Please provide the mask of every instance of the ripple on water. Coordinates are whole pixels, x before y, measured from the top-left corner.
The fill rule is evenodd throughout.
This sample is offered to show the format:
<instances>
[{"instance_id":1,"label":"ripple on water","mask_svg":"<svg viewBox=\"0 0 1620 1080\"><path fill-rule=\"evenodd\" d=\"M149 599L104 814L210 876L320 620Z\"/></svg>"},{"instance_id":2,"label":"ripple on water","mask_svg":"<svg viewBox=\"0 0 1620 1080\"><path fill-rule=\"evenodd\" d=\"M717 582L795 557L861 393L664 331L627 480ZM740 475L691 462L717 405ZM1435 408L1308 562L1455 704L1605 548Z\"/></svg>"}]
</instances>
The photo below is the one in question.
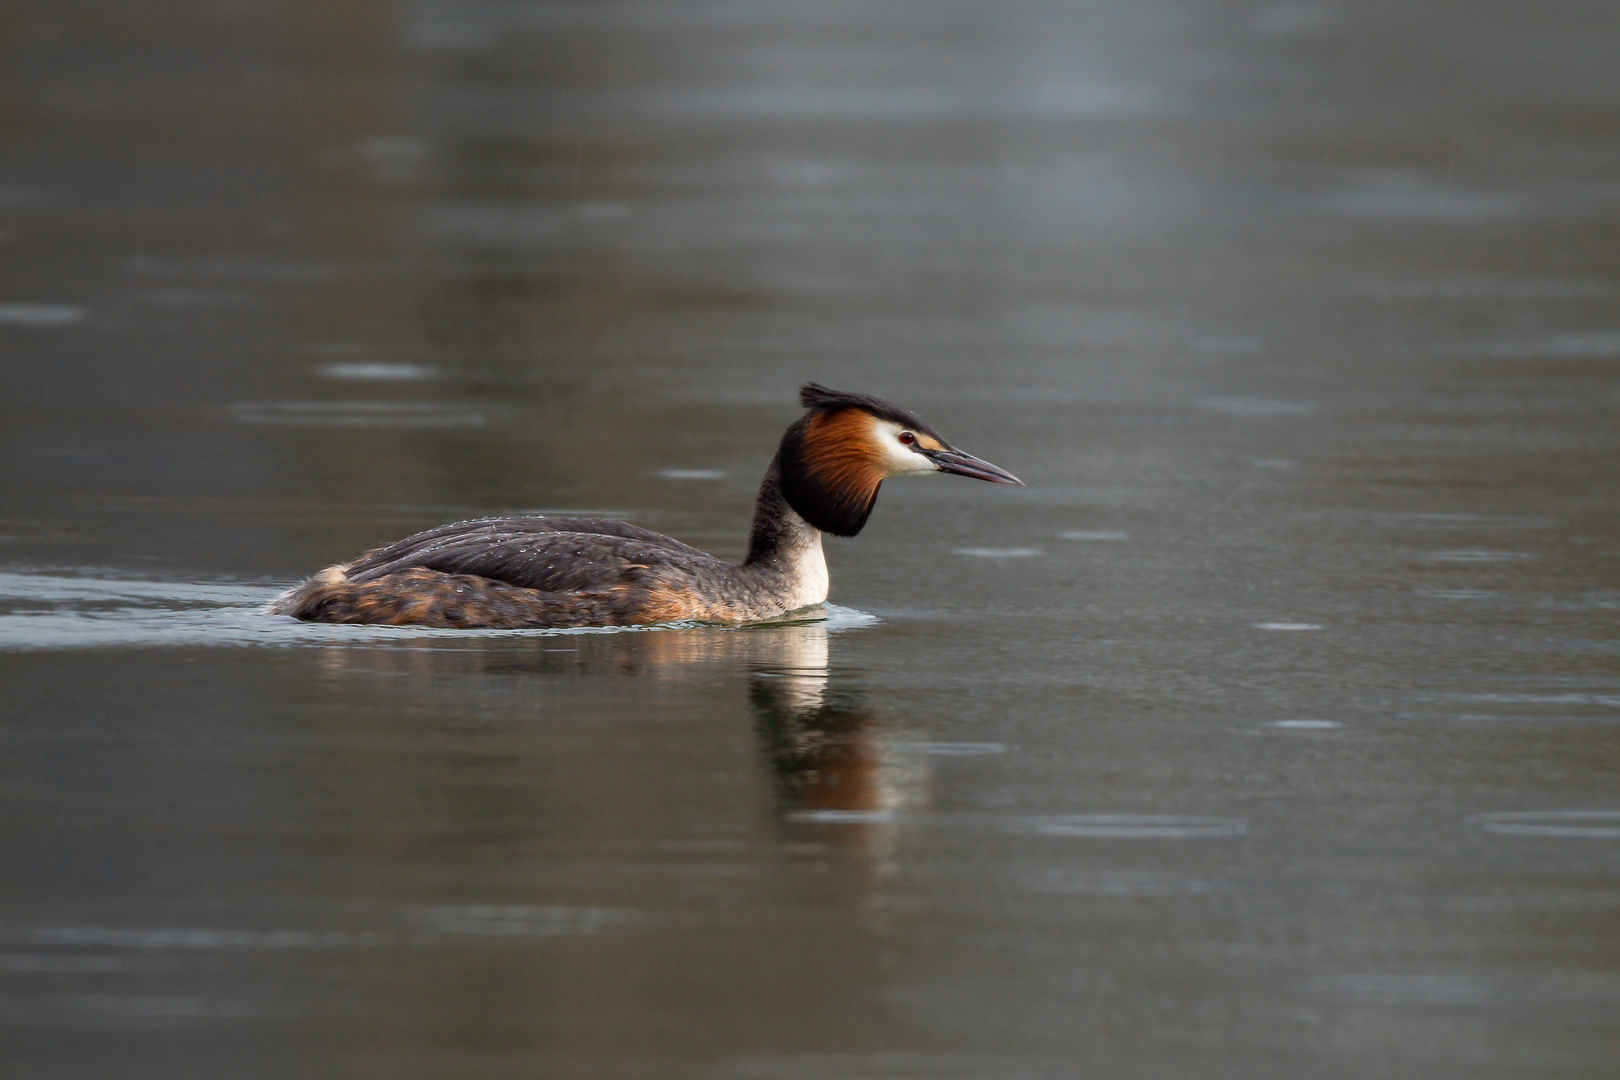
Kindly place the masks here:
<instances>
[{"instance_id":1,"label":"ripple on water","mask_svg":"<svg viewBox=\"0 0 1620 1080\"><path fill-rule=\"evenodd\" d=\"M1073 1064L1014 1056L943 1053L876 1052L872 1053L781 1055L757 1056L737 1059L720 1075L745 1080L928 1080L1071 1080L1076 1075Z\"/></svg>"},{"instance_id":2,"label":"ripple on water","mask_svg":"<svg viewBox=\"0 0 1620 1080\"><path fill-rule=\"evenodd\" d=\"M1328 720L1310 719L1294 719L1290 720L1281 720L1269 722L1266 726L1274 729L1285 730L1316 731L1335 730L1343 726L1340 722Z\"/></svg>"},{"instance_id":3,"label":"ripple on water","mask_svg":"<svg viewBox=\"0 0 1620 1080\"><path fill-rule=\"evenodd\" d=\"M30 953L9 952L0 954L0 971L58 975L144 973L175 971L180 965L170 958L162 957L117 955L109 953L85 953L76 951L70 954Z\"/></svg>"},{"instance_id":4,"label":"ripple on water","mask_svg":"<svg viewBox=\"0 0 1620 1080\"><path fill-rule=\"evenodd\" d=\"M1255 629L1280 632L1293 632L1314 631L1323 629L1322 624L1299 622L1264 622L1253 624Z\"/></svg>"},{"instance_id":5,"label":"ripple on water","mask_svg":"<svg viewBox=\"0 0 1620 1080\"><path fill-rule=\"evenodd\" d=\"M1492 358L1532 358L1541 357L1562 359L1581 358L1606 359L1620 357L1620 333L1568 333L1527 340L1513 340L1473 343L1453 346L1442 351L1452 355Z\"/></svg>"},{"instance_id":6,"label":"ripple on water","mask_svg":"<svg viewBox=\"0 0 1620 1080\"><path fill-rule=\"evenodd\" d=\"M168 278L198 278L211 281L249 282L266 285L325 283L336 281L346 276L348 271L342 267L330 264L280 261L251 254L218 254L190 260L169 260L149 255L135 255L125 264L131 273L143 277Z\"/></svg>"},{"instance_id":7,"label":"ripple on water","mask_svg":"<svg viewBox=\"0 0 1620 1080\"><path fill-rule=\"evenodd\" d=\"M1208 398L1194 402L1197 407L1204 410L1236 416L1261 418L1311 415L1320 408L1315 403L1277 399L1245 398Z\"/></svg>"},{"instance_id":8,"label":"ripple on water","mask_svg":"<svg viewBox=\"0 0 1620 1080\"><path fill-rule=\"evenodd\" d=\"M1472 816L1467 820L1487 832L1501 835L1552 838L1601 839L1607 840L1620 839L1620 810L1555 810L1543 811L1487 813Z\"/></svg>"},{"instance_id":9,"label":"ripple on water","mask_svg":"<svg viewBox=\"0 0 1620 1080\"><path fill-rule=\"evenodd\" d=\"M1059 533L1061 539L1085 542L1118 542L1130 539L1130 534L1124 531L1106 530L1070 530Z\"/></svg>"},{"instance_id":10,"label":"ripple on water","mask_svg":"<svg viewBox=\"0 0 1620 1080\"><path fill-rule=\"evenodd\" d=\"M84 308L77 305L61 304L10 303L0 305L0 325L42 328L66 326L83 321L86 313Z\"/></svg>"},{"instance_id":11,"label":"ripple on water","mask_svg":"<svg viewBox=\"0 0 1620 1080\"><path fill-rule=\"evenodd\" d=\"M1457 221L1461 222L1508 219L1524 214L1527 202L1516 195L1465 191L1440 178L1415 172L1395 170L1374 170L1358 176L1342 187L1322 194L1314 202L1318 211L1327 215L1388 221L1421 220Z\"/></svg>"},{"instance_id":12,"label":"ripple on water","mask_svg":"<svg viewBox=\"0 0 1620 1080\"><path fill-rule=\"evenodd\" d=\"M725 633L749 630L677 623L638 627L496 630L322 624L301 622L285 616L267 614L267 606L291 584L173 582L57 573L0 572L0 652L125 646L384 645L436 638L456 639L577 636L693 630L704 633ZM822 609L777 623L815 622L832 634L872 626L880 621L875 615L830 603Z\"/></svg>"},{"instance_id":13,"label":"ripple on water","mask_svg":"<svg viewBox=\"0 0 1620 1080\"><path fill-rule=\"evenodd\" d=\"M1452 550L1428 553L1424 556L1425 560L1432 562L1472 564L1503 564L1533 560L1534 556L1528 553L1493 550Z\"/></svg>"},{"instance_id":14,"label":"ripple on water","mask_svg":"<svg viewBox=\"0 0 1620 1080\"><path fill-rule=\"evenodd\" d=\"M1612 295L1618 290L1613 282L1594 279L1525 278L1520 279L1469 276L1426 281L1372 284L1366 291L1381 298L1396 300L1452 299L1461 300L1533 300L1591 298Z\"/></svg>"},{"instance_id":15,"label":"ripple on water","mask_svg":"<svg viewBox=\"0 0 1620 1080\"><path fill-rule=\"evenodd\" d=\"M1347 1004L1385 1006L1463 1006L1484 1004L1492 997L1489 984L1472 976L1440 973L1339 973L1316 976L1305 981L1306 993Z\"/></svg>"},{"instance_id":16,"label":"ripple on water","mask_svg":"<svg viewBox=\"0 0 1620 1080\"><path fill-rule=\"evenodd\" d=\"M1260 351L1261 345L1259 340L1251 337L1210 335L1194 338L1189 343L1189 348L1196 352L1225 355L1234 355L1251 354Z\"/></svg>"},{"instance_id":17,"label":"ripple on water","mask_svg":"<svg viewBox=\"0 0 1620 1080\"><path fill-rule=\"evenodd\" d=\"M644 925L650 920L640 912L601 908L524 905L448 904L408 909L385 918L382 925L366 929L257 929L226 927L139 927L73 924L0 925L0 942L35 950L30 954L6 953L1 955L21 959L29 970L70 970L75 960L86 959L85 950L102 950L91 967L123 970L129 966L128 954L209 952L337 950L388 947L433 940L442 934L511 937L541 937L589 934ZM45 950L74 950L69 955Z\"/></svg>"},{"instance_id":18,"label":"ripple on water","mask_svg":"<svg viewBox=\"0 0 1620 1080\"><path fill-rule=\"evenodd\" d=\"M828 603L824 605L825 615L823 621L828 631L832 632L869 627L881 622L878 616L853 608Z\"/></svg>"},{"instance_id":19,"label":"ripple on water","mask_svg":"<svg viewBox=\"0 0 1620 1080\"><path fill-rule=\"evenodd\" d=\"M159 952L213 950L295 950L363 947L378 944L378 935L366 932L290 929L269 930L209 927L117 927L77 924L46 924L42 925L0 927L0 940L23 943L36 948L109 949Z\"/></svg>"},{"instance_id":20,"label":"ripple on water","mask_svg":"<svg viewBox=\"0 0 1620 1080\"><path fill-rule=\"evenodd\" d=\"M1055 894L1106 897L1159 897L1209 895L1231 891L1225 883L1201 879L1173 872L1122 870L1083 870L1051 869L1025 880L1030 891Z\"/></svg>"},{"instance_id":21,"label":"ripple on water","mask_svg":"<svg viewBox=\"0 0 1620 1080\"><path fill-rule=\"evenodd\" d=\"M492 905L462 904L427 907L410 912L409 919L432 930L448 934L505 937L543 937L592 934L644 925L649 920L637 912L610 909L517 905Z\"/></svg>"},{"instance_id":22,"label":"ripple on water","mask_svg":"<svg viewBox=\"0 0 1620 1080\"><path fill-rule=\"evenodd\" d=\"M786 815L787 820L794 823L859 825L864 824L892 824L901 820L901 815L894 810L857 810L825 809L823 810L804 810L791 812Z\"/></svg>"},{"instance_id":23,"label":"ripple on water","mask_svg":"<svg viewBox=\"0 0 1620 1080\"><path fill-rule=\"evenodd\" d=\"M265 616L264 607L282 591L274 586L243 584L206 584L38 574L0 573L0 650L9 651L139 645L206 645L282 644L298 640L298 622Z\"/></svg>"},{"instance_id":24,"label":"ripple on water","mask_svg":"<svg viewBox=\"0 0 1620 1080\"><path fill-rule=\"evenodd\" d=\"M1472 691L1448 693L1440 696L1445 700L1475 702L1501 703L1519 705L1553 706L1562 708L1597 707L1620 707L1620 694L1610 689L1581 690L1569 690L1554 688L1540 691Z\"/></svg>"},{"instance_id":25,"label":"ripple on water","mask_svg":"<svg viewBox=\"0 0 1620 1080\"><path fill-rule=\"evenodd\" d=\"M1418 513L1382 513L1374 515L1376 520L1388 525L1427 531L1476 531L1546 529L1558 524L1558 519L1544 516L1488 514L1422 512Z\"/></svg>"},{"instance_id":26,"label":"ripple on water","mask_svg":"<svg viewBox=\"0 0 1620 1080\"><path fill-rule=\"evenodd\" d=\"M664 479L675 481L710 481L724 479L726 474L723 470L693 468L687 469L675 468L657 470L656 475Z\"/></svg>"},{"instance_id":27,"label":"ripple on water","mask_svg":"<svg viewBox=\"0 0 1620 1080\"><path fill-rule=\"evenodd\" d=\"M262 425L359 427L434 428L483 426L490 420L490 409L456 404L380 402L272 402L268 403L243 403L230 406L228 415L239 423Z\"/></svg>"},{"instance_id":28,"label":"ripple on water","mask_svg":"<svg viewBox=\"0 0 1620 1080\"><path fill-rule=\"evenodd\" d=\"M296 1010L284 1005L209 997L139 993L94 992L90 993L52 993L36 995L19 1004L5 1003L4 1022L12 1026L81 1029L111 1031L164 1030L187 1024L212 1021L256 1019L294 1015Z\"/></svg>"},{"instance_id":29,"label":"ripple on water","mask_svg":"<svg viewBox=\"0 0 1620 1080\"><path fill-rule=\"evenodd\" d=\"M1042 549L1030 548L982 548L977 547L953 549L953 554L970 557L993 559L1024 558L1037 557L1044 555Z\"/></svg>"},{"instance_id":30,"label":"ripple on water","mask_svg":"<svg viewBox=\"0 0 1620 1080\"><path fill-rule=\"evenodd\" d=\"M392 135L378 135L360 139L353 146L352 155L367 166L373 178L383 183L406 184L418 182L423 178L434 148L428 140L417 137ZM340 162L344 155L334 153L333 160Z\"/></svg>"},{"instance_id":31,"label":"ripple on water","mask_svg":"<svg viewBox=\"0 0 1620 1080\"><path fill-rule=\"evenodd\" d=\"M402 40L407 47L421 52L461 54L482 52L492 48L499 39L496 28L486 23L445 15L419 13L415 17L406 20L401 31Z\"/></svg>"},{"instance_id":32,"label":"ripple on water","mask_svg":"<svg viewBox=\"0 0 1620 1080\"><path fill-rule=\"evenodd\" d=\"M430 365L399 363L354 361L330 363L317 368L317 374L325 378L336 380L369 381L426 381L436 379L439 375L438 369Z\"/></svg>"},{"instance_id":33,"label":"ripple on water","mask_svg":"<svg viewBox=\"0 0 1620 1080\"><path fill-rule=\"evenodd\" d=\"M1243 836L1248 832L1248 822L1242 819L1202 816L1145 814L1111 814L1105 813L1040 816L1028 819L1030 826L1040 835L1105 839L1196 839Z\"/></svg>"},{"instance_id":34,"label":"ripple on water","mask_svg":"<svg viewBox=\"0 0 1620 1080\"><path fill-rule=\"evenodd\" d=\"M1005 744L992 742L896 742L887 744L895 750L905 752L935 756L973 756L994 755L1007 753L1009 748Z\"/></svg>"}]
</instances>

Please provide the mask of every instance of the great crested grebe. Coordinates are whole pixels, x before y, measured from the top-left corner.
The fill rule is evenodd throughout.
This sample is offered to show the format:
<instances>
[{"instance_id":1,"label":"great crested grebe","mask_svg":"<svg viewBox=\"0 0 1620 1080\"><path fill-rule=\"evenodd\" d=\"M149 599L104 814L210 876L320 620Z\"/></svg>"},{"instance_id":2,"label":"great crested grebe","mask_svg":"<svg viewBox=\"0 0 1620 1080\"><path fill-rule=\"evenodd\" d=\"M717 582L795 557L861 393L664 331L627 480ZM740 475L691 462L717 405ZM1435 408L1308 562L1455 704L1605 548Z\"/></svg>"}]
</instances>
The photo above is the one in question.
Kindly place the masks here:
<instances>
[{"instance_id":1,"label":"great crested grebe","mask_svg":"<svg viewBox=\"0 0 1620 1080\"><path fill-rule=\"evenodd\" d=\"M483 518L440 526L324 570L274 601L270 611L309 621L496 629L644 625L684 620L736 624L770 619L826 600L829 584L821 533L852 537L863 529L884 478L941 471L997 483L1022 485L1015 475L955 448L917 416L870 395L834 391L813 382L802 386L799 399L808 412L788 428L759 488L746 558L734 565L650 530L608 519L534 516Z\"/></svg>"}]
</instances>

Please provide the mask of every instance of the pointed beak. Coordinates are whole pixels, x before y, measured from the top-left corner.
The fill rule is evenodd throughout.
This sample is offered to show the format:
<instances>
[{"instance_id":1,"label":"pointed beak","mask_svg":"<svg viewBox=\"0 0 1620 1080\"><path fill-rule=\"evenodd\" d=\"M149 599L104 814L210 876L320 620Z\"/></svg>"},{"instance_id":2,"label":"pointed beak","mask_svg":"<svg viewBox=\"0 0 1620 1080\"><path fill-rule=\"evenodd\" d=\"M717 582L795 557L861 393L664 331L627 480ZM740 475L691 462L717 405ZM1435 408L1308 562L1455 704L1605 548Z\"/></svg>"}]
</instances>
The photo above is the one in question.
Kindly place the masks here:
<instances>
[{"instance_id":1,"label":"pointed beak","mask_svg":"<svg viewBox=\"0 0 1620 1080\"><path fill-rule=\"evenodd\" d=\"M969 454L952 449L925 452L941 471L995 483L1024 486L1022 480L995 465Z\"/></svg>"}]
</instances>

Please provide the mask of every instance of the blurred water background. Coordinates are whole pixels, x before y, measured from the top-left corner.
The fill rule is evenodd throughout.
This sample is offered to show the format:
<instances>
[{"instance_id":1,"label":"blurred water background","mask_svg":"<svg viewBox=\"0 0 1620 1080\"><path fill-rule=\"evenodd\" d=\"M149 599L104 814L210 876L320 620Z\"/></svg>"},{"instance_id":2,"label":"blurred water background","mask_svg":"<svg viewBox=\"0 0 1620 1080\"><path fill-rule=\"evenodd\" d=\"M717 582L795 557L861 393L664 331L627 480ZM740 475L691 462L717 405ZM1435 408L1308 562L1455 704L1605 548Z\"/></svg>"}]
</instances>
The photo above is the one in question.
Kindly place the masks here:
<instances>
[{"instance_id":1,"label":"blurred water background","mask_svg":"<svg viewBox=\"0 0 1620 1080\"><path fill-rule=\"evenodd\" d=\"M1620 10L1607 0L884 2L18 0L0 11L0 1049L6 1077L894 1078L1614 1076L1620 1039ZM891 397L1030 484L1026 491L949 480L889 484L864 535L830 545L834 607L827 622L744 630L494 635L301 626L258 607L299 576L422 527L488 512L580 510L617 515L737 557L755 486L806 378Z\"/></svg>"}]
</instances>

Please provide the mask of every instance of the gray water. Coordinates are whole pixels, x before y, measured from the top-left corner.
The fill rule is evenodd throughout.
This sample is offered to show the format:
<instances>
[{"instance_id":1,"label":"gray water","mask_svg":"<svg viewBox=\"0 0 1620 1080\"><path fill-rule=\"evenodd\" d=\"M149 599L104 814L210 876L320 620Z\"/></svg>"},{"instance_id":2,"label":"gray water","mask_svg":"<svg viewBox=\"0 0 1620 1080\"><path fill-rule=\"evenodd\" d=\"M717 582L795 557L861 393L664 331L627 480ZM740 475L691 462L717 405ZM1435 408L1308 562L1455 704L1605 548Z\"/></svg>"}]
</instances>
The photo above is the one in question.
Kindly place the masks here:
<instances>
[{"instance_id":1,"label":"gray water","mask_svg":"<svg viewBox=\"0 0 1620 1080\"><path fill-rule=\"evenodd\" d=\"M0 27L0 1063L7 1078L288 1076L653 1078L1610 1077L1620 1055L1620 19L1611 3L1125 3L67 3L23 0ZM823 620L745 629L483 634L301 625L260 610L299 576L420 528L489 512L580 510L617 515L737 557L756 482L807 378L891 397L1029 483L1023 491L945 478L889 483L866 532L830 545L834 605Z\"/></svg>"}]
</instances>

